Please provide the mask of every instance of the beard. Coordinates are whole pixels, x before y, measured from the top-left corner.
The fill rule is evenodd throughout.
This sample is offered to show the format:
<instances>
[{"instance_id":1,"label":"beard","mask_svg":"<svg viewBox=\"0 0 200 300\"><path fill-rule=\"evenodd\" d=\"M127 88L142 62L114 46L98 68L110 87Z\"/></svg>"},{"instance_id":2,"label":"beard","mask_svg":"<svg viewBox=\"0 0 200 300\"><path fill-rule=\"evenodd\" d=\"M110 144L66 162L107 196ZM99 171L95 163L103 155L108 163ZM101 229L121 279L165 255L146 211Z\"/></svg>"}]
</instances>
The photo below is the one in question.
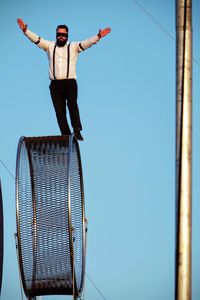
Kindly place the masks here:
<instances>
[{"instance_id":1,"label":"beard","mask_svg":"<svg viewBox=\"0 0 200 300\"><path fill-rule=\"evenodd\" d=\"M61 47L65 46L66 42L67 44L67 39L60 41L62 40L57 39L57 43L56 41L57 46Z\"/></svg>"}]
</instances>

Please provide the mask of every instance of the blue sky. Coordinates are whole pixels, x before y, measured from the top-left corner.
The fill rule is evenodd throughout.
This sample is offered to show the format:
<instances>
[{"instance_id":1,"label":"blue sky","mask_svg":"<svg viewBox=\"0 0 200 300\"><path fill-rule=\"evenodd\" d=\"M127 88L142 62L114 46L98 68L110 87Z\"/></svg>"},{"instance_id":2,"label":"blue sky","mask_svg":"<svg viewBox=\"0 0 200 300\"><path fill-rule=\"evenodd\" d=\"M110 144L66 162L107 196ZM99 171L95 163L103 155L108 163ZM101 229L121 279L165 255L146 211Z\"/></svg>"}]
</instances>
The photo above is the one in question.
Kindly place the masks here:
<instances>
[{"instance_id":1,"label":"blue sky","mask_svg":"<svg viewBox=\"0 0 200 300\"><path fill-rule=\"evenodd\" d=\"M140 300L172 300L174 296L175 208L175 41L154 22L134 0L110 1L103 0L67 1L36 0L24 1L1 0L0 6L1 62L0 80L1 84L0 137L0 158L15 177L17 143L21 136L32 136L55 135L59 133L49 92L48 65L46 54L24 37L16 22L17 17L22 17L32 31L49 40L55 40L55 29L58 24L67 24L69 28L69 40L78 41L96 34L100 28L111 27L113 31L97 45L80 54L77 68L79 92L79 105L83 127L84 142L80 144L84 176L87 218L89 223L86 272L99 288L107 300L131 299ZM200 294L199 280L200 274L200 192L199 188L200 176L200 100L199 80L200 76L200 1L193 0L193 55L197 62L193 66L193 300L199 300ZM15 180L1 163L0 168L3 195L5 239L4 272L1 300L20 299L20 289L14 235L16 231L15 210ZM175 0L139 0L138 2L175 38ZM101 300L101 295L86 276L85 300ZM45 299L66 299L66 296L54 297L45 297Z\"/></svg>"}]
</instances>

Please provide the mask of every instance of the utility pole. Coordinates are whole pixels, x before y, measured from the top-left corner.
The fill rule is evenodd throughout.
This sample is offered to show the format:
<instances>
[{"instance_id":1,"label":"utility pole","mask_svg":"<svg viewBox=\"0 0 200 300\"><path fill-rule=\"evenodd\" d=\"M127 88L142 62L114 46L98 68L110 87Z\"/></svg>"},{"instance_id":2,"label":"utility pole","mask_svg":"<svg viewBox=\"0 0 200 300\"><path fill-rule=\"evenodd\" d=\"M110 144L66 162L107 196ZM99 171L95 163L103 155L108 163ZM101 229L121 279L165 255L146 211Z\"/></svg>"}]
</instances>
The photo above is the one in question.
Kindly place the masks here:
<instances>
[{"instance_id":1,"label":"utility pole","mask_svg":"<svg viewBox=\"0 0 200 300\"><path fill-rule=\"evenodd\" d=\"M175 300L191 300L191 259L192 221L192 0L176 0L176 247Z\"/></svg>"}]
</instances>

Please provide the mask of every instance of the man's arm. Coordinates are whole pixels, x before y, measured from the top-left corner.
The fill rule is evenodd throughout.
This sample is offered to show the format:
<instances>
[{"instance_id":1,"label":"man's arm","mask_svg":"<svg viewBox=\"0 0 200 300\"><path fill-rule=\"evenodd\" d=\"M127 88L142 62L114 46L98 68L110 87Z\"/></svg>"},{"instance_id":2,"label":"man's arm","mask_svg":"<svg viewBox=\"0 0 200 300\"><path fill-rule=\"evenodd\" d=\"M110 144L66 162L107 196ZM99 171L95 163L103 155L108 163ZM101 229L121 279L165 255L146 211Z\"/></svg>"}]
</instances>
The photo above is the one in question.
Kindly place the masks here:
<instances>
[{"instance_id":1,"label":"man's arm","mask_svg":"<svg viewBox=\"0 0 200 300\"><path fill-rule=\"evenodd\" d=\"M100 29L97 35L93 37L83 41L79 43L80 52L82 49L82 51L90 47L98 42L99 42L100 39L104 37L111 32L111 29L110 28L106 28L102 30Z\"/></svg>"},{"instance_id":2,"label":"man's arm","mask_svg":"<svg viewBox=\"0 0 200 300\"><path fill-rule=\"evenodd\" d=\"M52 42L42 39L44 38L41 38L36 34L32 32L28 29L28 25L24 23L25 22L21 19L17 19L17 22L20 28L27 37L34 43L39 47L44 50L47 51L49 47L49 44Z\"/></svg>"}]
</instances>

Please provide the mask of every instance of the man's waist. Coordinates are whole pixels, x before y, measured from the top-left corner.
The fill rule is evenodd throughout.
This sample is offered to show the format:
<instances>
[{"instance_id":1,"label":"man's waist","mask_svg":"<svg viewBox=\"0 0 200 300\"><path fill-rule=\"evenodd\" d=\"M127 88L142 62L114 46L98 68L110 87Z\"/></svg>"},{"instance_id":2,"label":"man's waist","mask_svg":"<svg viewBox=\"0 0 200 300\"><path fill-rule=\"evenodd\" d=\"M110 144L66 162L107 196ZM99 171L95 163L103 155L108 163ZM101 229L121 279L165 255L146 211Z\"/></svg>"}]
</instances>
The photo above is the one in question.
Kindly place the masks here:
<instances>
[{"instance_id":1,"label":"man's waist","mask_svg":"<svg viewBox=\"0 0 200 300\"><path fill-rule=\"evenodd\" d=\"M64 79L51 79L51 82L58 83L63 83L67 81L76 81L76 79L74 78L66 78Z\"/></svg>"}]
</instances>

